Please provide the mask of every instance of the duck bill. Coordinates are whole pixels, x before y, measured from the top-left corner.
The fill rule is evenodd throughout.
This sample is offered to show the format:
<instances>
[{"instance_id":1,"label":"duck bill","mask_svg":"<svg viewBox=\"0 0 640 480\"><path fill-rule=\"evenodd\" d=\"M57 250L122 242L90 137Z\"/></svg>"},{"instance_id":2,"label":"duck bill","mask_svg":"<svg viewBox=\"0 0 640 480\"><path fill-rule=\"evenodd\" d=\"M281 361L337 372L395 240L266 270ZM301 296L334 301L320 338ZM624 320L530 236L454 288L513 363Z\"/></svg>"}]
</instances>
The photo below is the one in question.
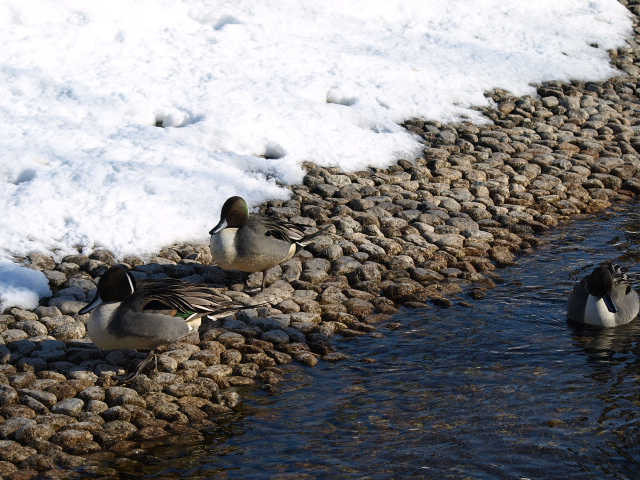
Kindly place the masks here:
<instances>
[{"instance_id":1,"label":"duck bill","mask_svg":"<svg viewBox=\"0 0 640 480\"><path fill-rule=\"evenodd\" d=\"M209 232L210 236L218 233L228 226L226 219L221 219L219 223Z\"/></svg>"},{"instance_id":2,"label":"duck bill","mask_svg":"<svg viewBox=\"0 0 640 480\"><path fill-rule=\"evenodd\" d=\"M606 294L603 298L605 304L609 312L613 313L617 313L618 309L613 300L610 294Z\"/></svg>"},{"instance_id":3,"label":"duck bill","mask_svg":"<svg viewBox=\"0 0 640 480\"><path fill-rule=\"evenodd\" d=\"M102 302L99 293L96 293L96 294L90 303L88 304L79 311L78 314L82 315L88 313L99 306Z\"/></svg>"}]
</instances>

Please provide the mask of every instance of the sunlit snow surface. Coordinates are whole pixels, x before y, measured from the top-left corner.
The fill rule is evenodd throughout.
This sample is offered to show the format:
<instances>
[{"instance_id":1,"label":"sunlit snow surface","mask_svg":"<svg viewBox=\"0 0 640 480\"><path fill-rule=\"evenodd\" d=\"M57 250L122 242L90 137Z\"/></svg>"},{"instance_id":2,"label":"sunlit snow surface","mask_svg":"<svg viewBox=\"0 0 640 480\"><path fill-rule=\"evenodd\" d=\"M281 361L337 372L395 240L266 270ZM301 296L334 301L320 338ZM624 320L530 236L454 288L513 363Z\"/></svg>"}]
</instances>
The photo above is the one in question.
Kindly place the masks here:
<instances>
[{"instance_id":1,"label":"sunlit snow surface","mask_svg":"<svg viewBox=\"0 0 640 480\"><path fill-rule=\"evenodd\" d=\"M499 87L518 95L535 92L530 84L553 79L602 80L617 73L609 65L606 49L622 46L631 29L628 11L615 0L429 0L218 1L142 0L95 2L64 0L5 0L0 5L0 258L36 251L61 256L100 247L110 248L117 256L149 254L176 241L206 242L208 230L217 223L222 202L231 195L243 195L252 206L271 198L286 198L286 191L276 185L302 181L302 161L352 170L384 165L420 151L420 144L397 124L412 117L450 121L462 118L483 121L470 107L487 104L482 92Z\"/></svg>"},{"instance_id":2,"label":"sunlit snow surface","mask_svg":"<svg viewBox=\"0 0 640 480\"><path fill-rule=\"evenodd\" d=\"M39 271L29 269L8 261L0 261L0 313L6 308L14 306L27 309L32 309L38 306L39 297L51 295L47 278Z\"/></svg>"}]
</instances>

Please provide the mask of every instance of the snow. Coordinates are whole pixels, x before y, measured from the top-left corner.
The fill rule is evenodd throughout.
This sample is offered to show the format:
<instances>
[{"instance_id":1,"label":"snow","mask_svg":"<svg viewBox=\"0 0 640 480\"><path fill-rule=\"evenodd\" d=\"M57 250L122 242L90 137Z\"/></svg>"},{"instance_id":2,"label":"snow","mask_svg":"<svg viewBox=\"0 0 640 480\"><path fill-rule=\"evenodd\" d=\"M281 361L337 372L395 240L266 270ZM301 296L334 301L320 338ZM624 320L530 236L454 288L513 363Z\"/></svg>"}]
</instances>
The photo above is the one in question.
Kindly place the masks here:
<instances>
[{"instance_id":1,"label":"snow","mask_svg":"<svg viewBox=\"0 0 640 480\"><path fill-rule=\"evenodd\" d=\"M7 308L13 307L17 307L25 309L32 309L38 306L39 298L45 296L51 295L47 279L42 272L23 267L8 261L0 261L0 312Z\"/></svg>"},{"instance_id":2,"label":"snow","mask_svg":"<svg viewBox=\"0 0 640 480\"><path fill-rule=\"evenodd\" d=\"M616 74L605 50L623 45L632 32L629 13L615 0L539 0L533 3L516 0L326 0L321 2L272 0L112 0L103 3L74 0L3 0L0 4L0 204L0 258L10 259L36 251L60 258L68 254L108 247L120 258L128 253L145 257L174 242L206 242L209 229L217 223L222 202L231 195L243 195L251 206L275 198L288 198L283 185L301 182L303 161L355 171L370 166L385 166L400 158L411 158L421 151L418 140L397 125L413 117L449 122L463 119L484 121L471 107L488 105L483 92L499 87L518 95L536 93L531 84L549 80L603 80Z\"/></svg>"}]
</instances>

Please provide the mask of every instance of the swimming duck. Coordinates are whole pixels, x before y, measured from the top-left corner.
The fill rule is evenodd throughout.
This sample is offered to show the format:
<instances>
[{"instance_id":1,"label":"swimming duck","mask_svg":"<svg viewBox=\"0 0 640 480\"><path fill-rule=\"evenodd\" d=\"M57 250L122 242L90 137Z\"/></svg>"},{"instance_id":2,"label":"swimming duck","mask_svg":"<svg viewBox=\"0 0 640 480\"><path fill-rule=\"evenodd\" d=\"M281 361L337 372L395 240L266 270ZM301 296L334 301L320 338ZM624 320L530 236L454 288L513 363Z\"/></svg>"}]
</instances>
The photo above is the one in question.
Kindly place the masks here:
<instances>
[{"instance_id":1,"label":"swimming duck","mask_svg":"<svg viewBox=\"0 0 640 480\"><path fill-rule=\"evenodd\" d=\"M599 266L575 285L573 291L568 300L567 313L569 319L576 322L605 327L613 327L628 323L635 318L638 313L640 306L637 292L628 284L627 278L618 265L610 263L606 266Z\"/></svg>"},{"instance_id":2,"label":"swimming duck","mask_svg":"<svg viewBox=\"0 0 640 480\"><path fill-rule=\"evenodd\" d=\"M159 346L173 343L199 328L202 318L219 316L244 307L225 298L208 287L172 279L152 279L136 280L127 267L118 264L108 269L100 278L95 296L92 301L79 311L79 314L92 313L86 325L89 336L95 345L102 349L151 349L148 355L131 375L123 376L115 376L117 380L128 382L136 378L152 358L156 360L155 349Z\"/></svg>"},{"instance_id":3,"label":"swimming duck","mask_svg":"<svg viewBox=\"0 0 640 480\"><path fill-rule=\"evenodd\" d=\"M263 214L254 214L250 216L246 201L242 197L235 196L228 198L222 207L220 221L210 232L210 250L214 260L223 269L240 271L249 273L263 271L262 292L265 286L265 271L286 261L293 257L299 247L303 247L327 228L305 236L307 226L287 221L279 220Z\"/></svg>"}]
</instances>

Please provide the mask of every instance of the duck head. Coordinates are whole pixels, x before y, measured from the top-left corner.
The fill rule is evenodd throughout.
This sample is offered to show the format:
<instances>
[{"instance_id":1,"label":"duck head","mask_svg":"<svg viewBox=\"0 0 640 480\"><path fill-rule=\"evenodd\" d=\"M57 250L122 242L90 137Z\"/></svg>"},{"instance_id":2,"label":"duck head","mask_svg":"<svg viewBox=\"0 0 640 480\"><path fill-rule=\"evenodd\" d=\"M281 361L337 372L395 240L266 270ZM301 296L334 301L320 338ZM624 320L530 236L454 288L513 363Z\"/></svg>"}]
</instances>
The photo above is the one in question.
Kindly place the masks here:
<instances>
[{"instance_id":1,"label":"duck head","mask_svg":"<svg viewBox=\"0 0 640 480\"><path fill-rule=\"evenodd\" d=\"M220 222L208 233L211 235L217 234L225 228L229 227L234 228L239 228L245 225L249 217L249 210L246 202L242 197L234 196L226 200L222 208L221 213Z\"/></svg>"},{"instance_id":2,"label":"duck head","mask_svg":"<svg viewBox=\"0 0 640 480\"><path fill-rule=\"evenodd\" d=\"M599 266L593 271L589 277L588 284L587 283L589 294L598 298L602 298L609 312L616 313L618 309L613 300L611 295L614 284L613 276L608 268L604 266Z\"/></svg>"},{"instance_id":3,"label":"duck head","mask_svg":"<svg viewBox=\"0 0 640 480\"><path fill-rule=\"evenodd\" d=\"M121 302L133 294L136 286L135 279L126 267L122 265L115 265L107 270L100 278L98 285L96 294L92 301L79 311L79 314L84 314L89 312L97 307L104 302Z\"/></svg>"}]
</instances>

